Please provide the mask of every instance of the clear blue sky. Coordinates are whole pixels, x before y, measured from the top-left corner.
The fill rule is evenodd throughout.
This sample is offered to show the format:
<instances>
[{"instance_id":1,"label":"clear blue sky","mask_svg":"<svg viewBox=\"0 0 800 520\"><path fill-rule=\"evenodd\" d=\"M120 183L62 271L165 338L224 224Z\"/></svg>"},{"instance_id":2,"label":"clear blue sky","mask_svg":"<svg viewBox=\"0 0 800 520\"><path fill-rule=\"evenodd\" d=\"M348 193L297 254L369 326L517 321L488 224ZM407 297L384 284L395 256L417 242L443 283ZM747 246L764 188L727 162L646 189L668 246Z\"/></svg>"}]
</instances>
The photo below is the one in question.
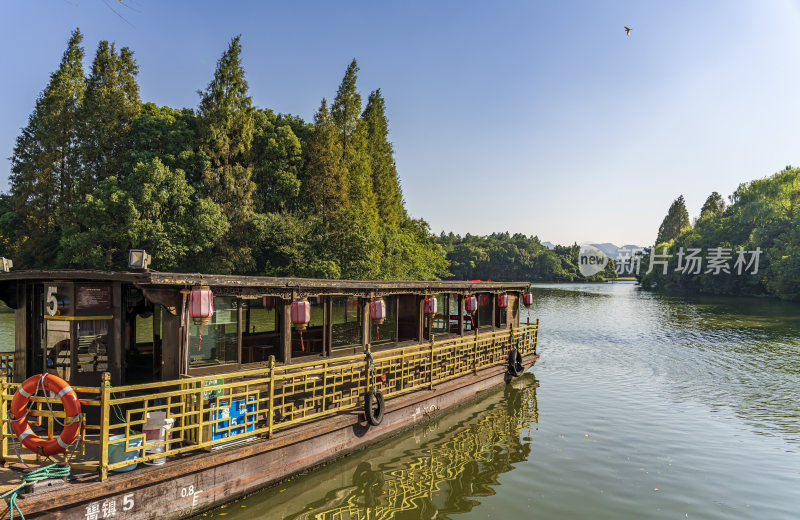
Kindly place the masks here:
<instances>
[{"instance_id":1,"label":"clear blue sky","mask_svg":"<svg viewBox=\"0 0 800 520\"><path fill-rule=\"evenodd\" d=\"M113 40L132 49L140 67L141 99L175 107L194 107L230 37L242 33L243 57L254 104L311 119L323 96L332 98L349 61L355 56L361 68L359 83L363 99L372 89L381 88L386 99L391 135L407 207L413 216L426 218L434 231L481 234L505 230L530 234L558 243L593 241L650 244L673 198L684 193L692 218L713 189L727 196L742 182L767 176L789 164L800 165L800 0L645 2L641 1L453 2L230 2L126 0L122 6L115 0L4 0L0 5L0 44L3 72L0 83L0 188L7 189L9 161L14 141L61 56L71 30L79 26L85 36L87 70L99 39ZM634 29L626 38L624 24Z\"/></svg>"}]
</instances>

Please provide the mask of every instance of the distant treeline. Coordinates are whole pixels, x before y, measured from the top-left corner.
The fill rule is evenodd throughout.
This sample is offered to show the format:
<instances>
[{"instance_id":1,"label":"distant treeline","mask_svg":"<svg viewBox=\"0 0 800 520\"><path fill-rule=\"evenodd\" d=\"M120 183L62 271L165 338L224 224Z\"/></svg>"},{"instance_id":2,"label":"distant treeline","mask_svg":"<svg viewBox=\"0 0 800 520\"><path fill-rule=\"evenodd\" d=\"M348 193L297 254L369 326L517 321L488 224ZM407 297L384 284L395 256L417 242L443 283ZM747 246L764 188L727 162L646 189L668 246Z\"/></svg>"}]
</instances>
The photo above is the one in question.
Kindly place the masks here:
<instances>
[{"instance_id":1,"label":"distant treeline","mask_svg":"<svg viewBox=\"0 0 800 520\"><path fill-rule=\"evenodd\" d=\"M698 218L691 224L682 195L674 201L659 230L655 251L649 251L643 259L642 266L648 266L651 259L668 263L666 276L663 264L655 264L649 275L644 268L638 276L643 287L671 292L692 294L701 293L728 295L770 295L784 299L800 301L800 169L787 167L773 176L743 184L730 196L728 206L719 193L715 192L708 197ZM693 252L704 260L698 270L697 263L691 264L687 256Z\"/></svg>"},{"instance_id":2,"label":"distant treeline","mask_svg":"<svg viewBox=\"0 0 800 520\"><path fill-rule=\"evenodd\" d=\"M242 66L240 38L234 38L217 63L213 78L201 93L198 109L161 107L141 101L137 81L138 68L132 51L101 40L87 75L85 71L81 31L74 30L58 69L51 75L17 141L11 158L10 193L0 196L0 255L14 259L16 268L74 268L125 269L129 248L144 248L153 255L153 267L160 270L319 277L429 279L448 275L446 255L424 220L410 218L405 210L380 90L372 91L364 105L356 87L358 67L353 59L331 103L322 100L313 123L253 106Z\"/></svg>"},{"instance_id":3,"label":"distant treeline","mask_svg":"<svg viewBox=\"0 0 800 520\"><path fill-rule=\"evenodd\" d=\"M454 278L468 280L473 279L503 281L523 280L528 281L553 281L566 282L597 281L617 277L614 262L610 260L604 271L588 278L580 274L578 266L580 246L556 246L552 249L543 246L537 236L529 237L521 234L497 233L486 236L475 236L468 234L463 237L458 235L441 233L438 240L446 252L450 265L450 270Z\"/></svg>"}]
</instances>

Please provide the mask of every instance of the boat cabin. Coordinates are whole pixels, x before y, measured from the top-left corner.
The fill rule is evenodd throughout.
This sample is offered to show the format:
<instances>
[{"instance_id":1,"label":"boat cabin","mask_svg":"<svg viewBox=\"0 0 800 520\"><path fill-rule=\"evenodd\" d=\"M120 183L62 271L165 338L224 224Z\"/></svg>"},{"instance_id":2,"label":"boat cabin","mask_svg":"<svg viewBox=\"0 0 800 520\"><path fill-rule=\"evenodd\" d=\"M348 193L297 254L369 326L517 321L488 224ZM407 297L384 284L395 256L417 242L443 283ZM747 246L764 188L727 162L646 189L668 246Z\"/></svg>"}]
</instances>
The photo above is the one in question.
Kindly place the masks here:
<instances>
[{"instance_id":1,"label":"boat cabin","mask_svg":"<svg viewBox=\"0 0 800 520\"><path fill-rule=\"evenodd\" d=\"M438 281L354 281L148 272L21 271L0 273L0 298L15 311L16 333L13 378L17 383L36 373L50 372L77 386L99 386L104 372L110 373L112 385L134 384L227 373L255 368L273 361L281 365L349 355L365 351L422 343L437 339L519 326L521 295L529 289L529 283Z\"/></svg>"}]
</instances>

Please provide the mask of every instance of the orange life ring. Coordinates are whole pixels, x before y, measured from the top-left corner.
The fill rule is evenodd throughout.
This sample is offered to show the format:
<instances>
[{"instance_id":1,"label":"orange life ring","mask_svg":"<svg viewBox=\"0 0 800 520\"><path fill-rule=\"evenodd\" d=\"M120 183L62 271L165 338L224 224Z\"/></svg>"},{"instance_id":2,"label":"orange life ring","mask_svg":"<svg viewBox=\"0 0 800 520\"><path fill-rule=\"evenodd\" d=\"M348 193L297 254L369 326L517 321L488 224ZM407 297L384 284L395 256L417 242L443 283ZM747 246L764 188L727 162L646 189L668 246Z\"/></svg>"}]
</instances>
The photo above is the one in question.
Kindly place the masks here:
<instances>
[{"instance_id":1,"label":"orange life ring","mask_svg":"<svg viewBox=\"0 0 800 520\"><path fill-rule=\"evenodd\" d=\"M10 410L12 427L14 432L25 447L34 452L46 456L53 455L65 451L78 437L81 424L81 407L77 395L67 382L57 376L50 374L39 374L31 377L22 383L12 399ZM30 428L27 415L30 403L40 386L46 391L54 394L61 399L66 417L64 422L65 426L59 436L51 439L44 439L36 435Z\"/></svg>"}]
</instances>

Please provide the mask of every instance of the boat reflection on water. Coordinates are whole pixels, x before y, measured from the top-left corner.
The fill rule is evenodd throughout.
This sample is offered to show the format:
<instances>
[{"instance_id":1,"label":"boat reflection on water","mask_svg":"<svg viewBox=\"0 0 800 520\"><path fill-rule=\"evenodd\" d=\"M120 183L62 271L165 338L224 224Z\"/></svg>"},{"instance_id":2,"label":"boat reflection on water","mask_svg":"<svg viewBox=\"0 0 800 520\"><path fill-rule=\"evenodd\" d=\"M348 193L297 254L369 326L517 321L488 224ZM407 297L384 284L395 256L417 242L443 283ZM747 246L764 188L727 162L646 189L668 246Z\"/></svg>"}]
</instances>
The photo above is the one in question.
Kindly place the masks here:
<instances>
[{"instance_id":1,"label":"boat reflection on water","mask_svg":"<svg viewBox=\"0 0 800 520\"><path fill-rule=\"evenodd\" d=\"M499 475L514 469L514 465L527 459L532 451L531 429L535 428L538 418L536 395L537 380L530 372L498 391L454 411L443 413L425 425L307 474L207 514L206 518L225 514L224 518L280 518L296 520L439 519L470 511L480 504L480 497L494 495Z\"/></svg>"}]
</instances>

